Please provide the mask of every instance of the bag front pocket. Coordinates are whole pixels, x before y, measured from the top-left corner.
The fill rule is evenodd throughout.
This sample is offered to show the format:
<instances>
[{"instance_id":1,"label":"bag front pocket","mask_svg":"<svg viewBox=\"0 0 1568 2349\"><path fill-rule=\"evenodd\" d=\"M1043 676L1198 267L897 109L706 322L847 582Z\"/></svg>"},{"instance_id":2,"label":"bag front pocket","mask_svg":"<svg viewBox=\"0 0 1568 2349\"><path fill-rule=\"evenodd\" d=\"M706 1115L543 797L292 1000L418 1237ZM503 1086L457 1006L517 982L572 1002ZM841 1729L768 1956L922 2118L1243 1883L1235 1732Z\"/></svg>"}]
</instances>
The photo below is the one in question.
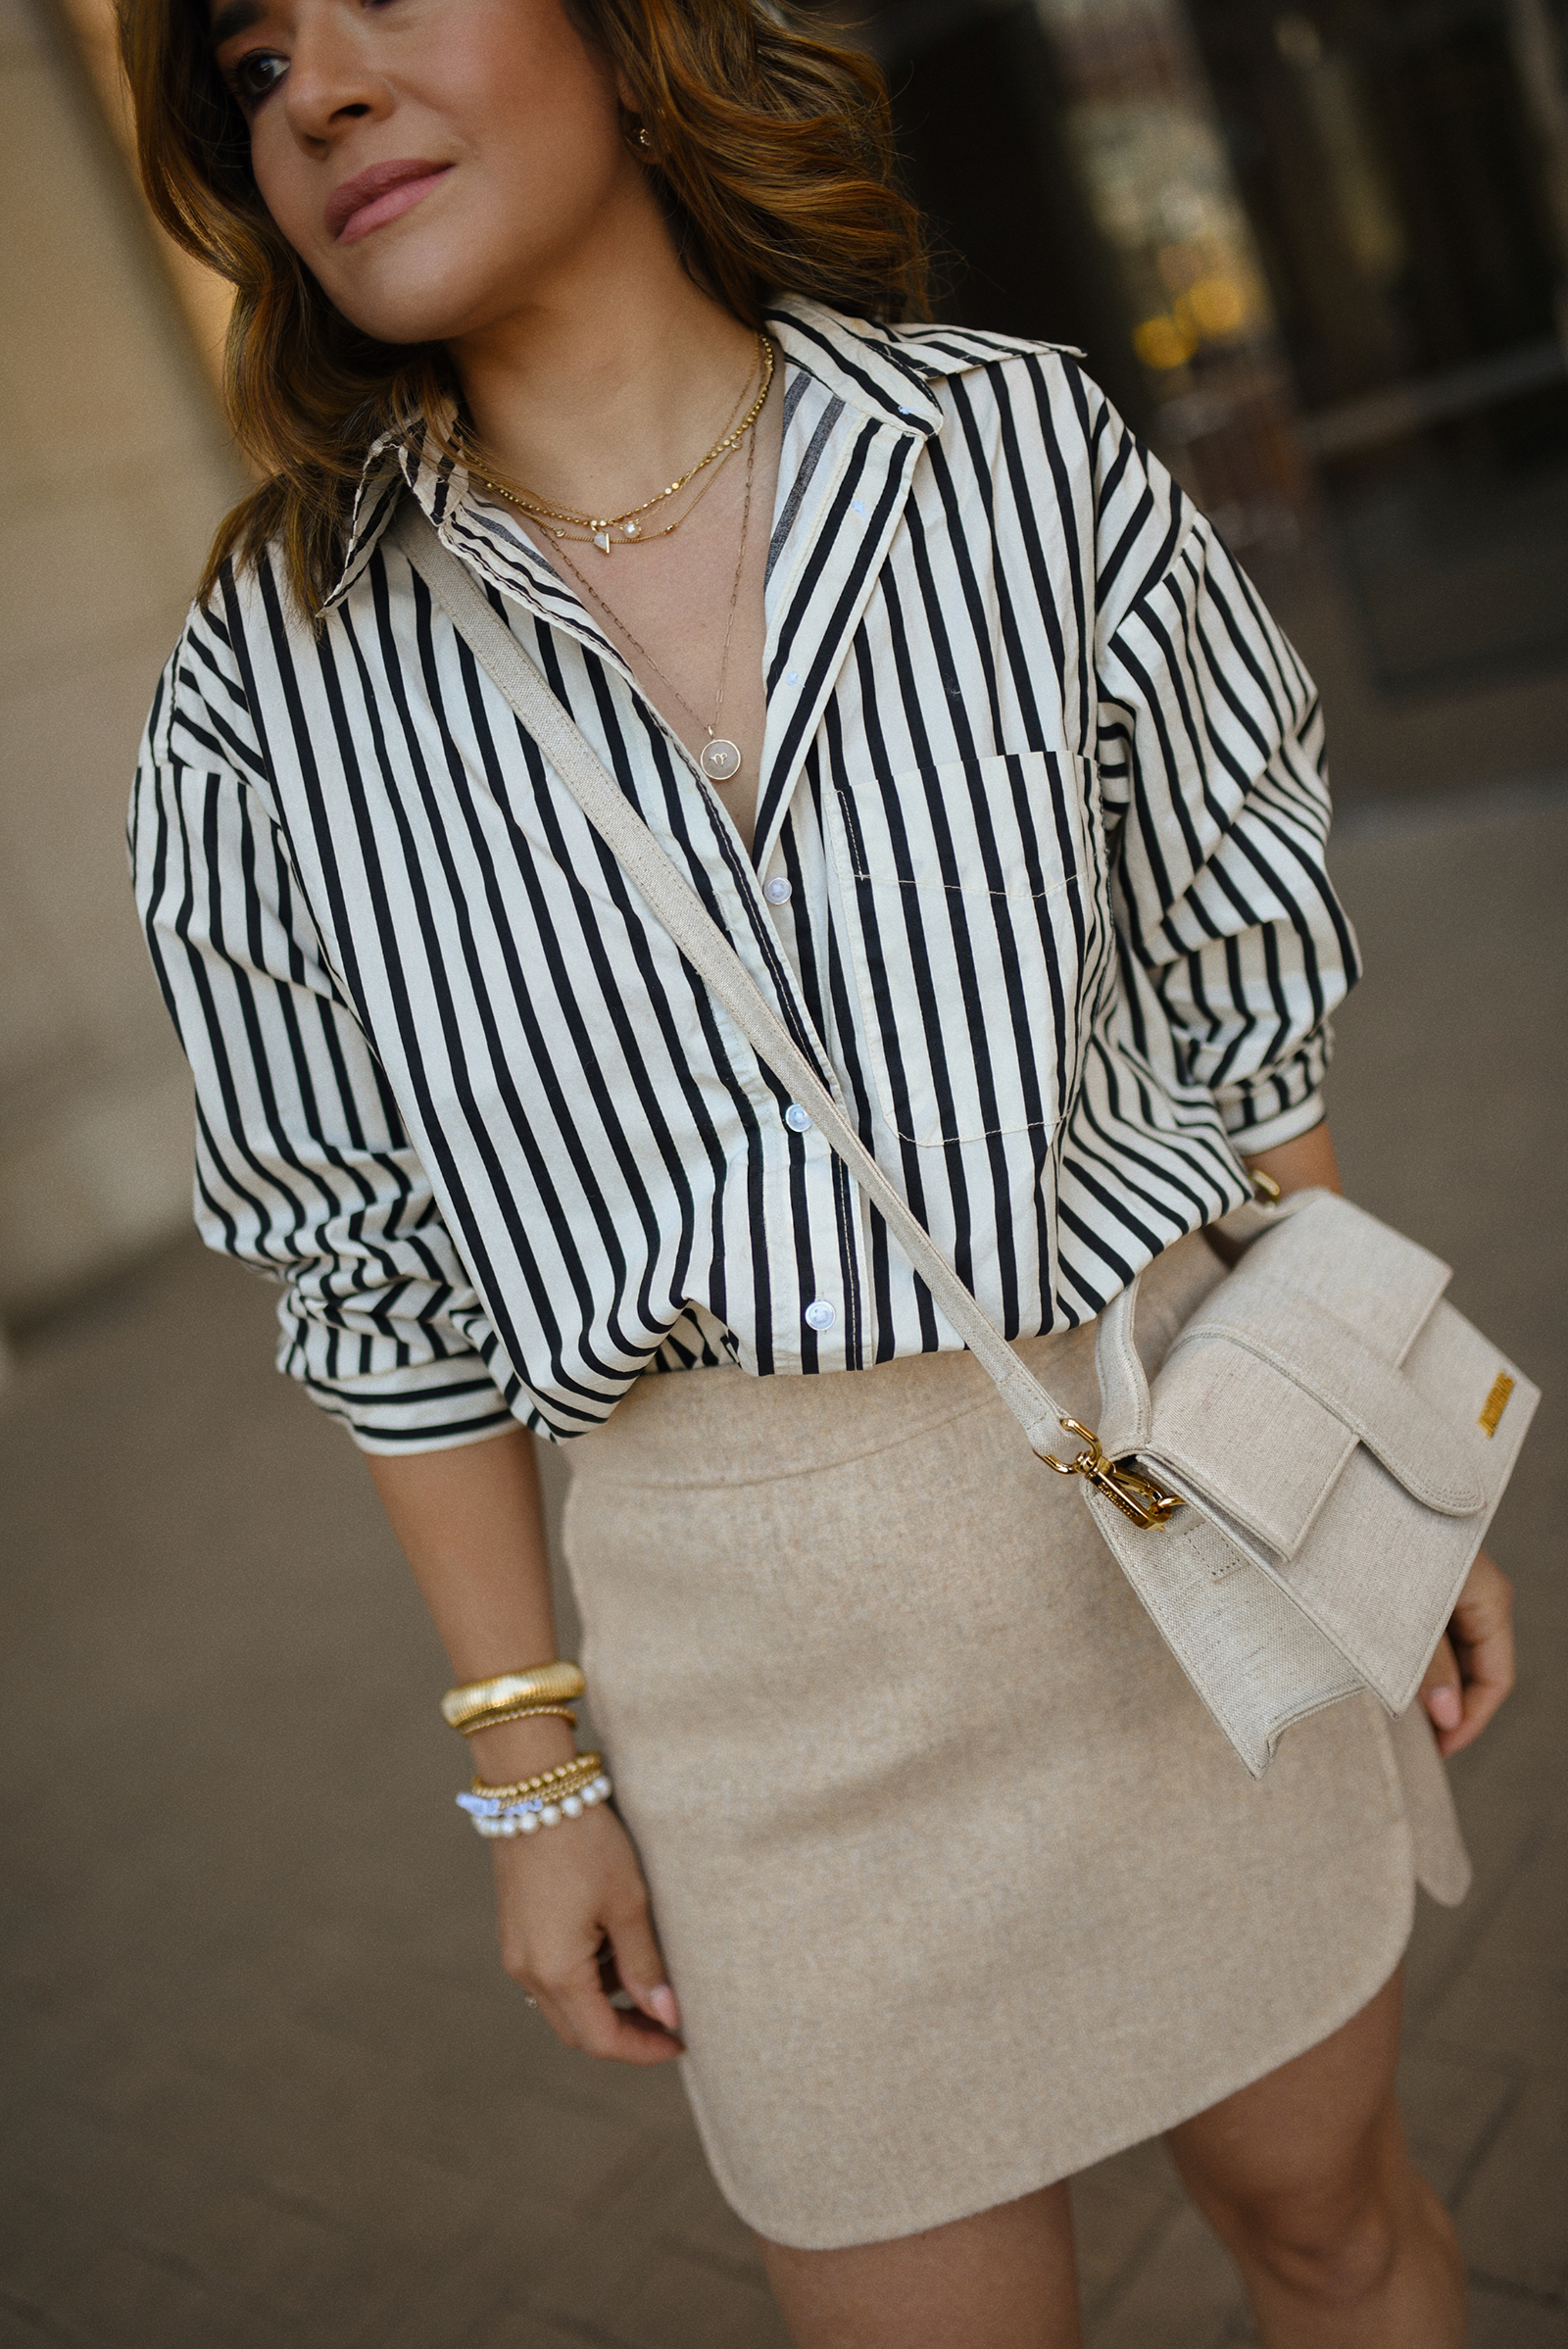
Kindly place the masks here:
<instances>
[{"instance_id":1,"label":"bag front pocket","mask_svg":"<svg viewBox=\"0 0 1568 2349\"><path fill-rule=\"evenodd\" d=\"M862 1046L886 1122L901 1139L928 1149L1034 1129L1048 1136L1063 1116L1063 1084L1077 1063L1076 1020L1084 939L1081 874L1082 807L1074 786L1076 765L1035 751L1007 754L839 784L824 794L828 834L863 1023Z\"/></svg>"}]
</instances>

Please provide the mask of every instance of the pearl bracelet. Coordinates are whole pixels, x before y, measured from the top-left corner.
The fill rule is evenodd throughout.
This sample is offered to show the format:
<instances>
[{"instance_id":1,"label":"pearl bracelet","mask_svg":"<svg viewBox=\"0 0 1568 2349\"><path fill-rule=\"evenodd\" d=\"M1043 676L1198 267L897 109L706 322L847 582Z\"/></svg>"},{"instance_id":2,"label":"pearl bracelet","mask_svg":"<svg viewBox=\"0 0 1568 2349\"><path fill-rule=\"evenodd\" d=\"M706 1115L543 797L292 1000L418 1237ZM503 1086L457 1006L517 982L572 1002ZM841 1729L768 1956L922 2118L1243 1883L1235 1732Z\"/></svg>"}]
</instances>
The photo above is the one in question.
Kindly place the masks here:
<instances>
[{"instance_id":1,"label":"pearl bracelet","mask_svg":"<svg viewBox=\"0 0 1568 2349\"><path fill-rule=\"evenodd\" d=\"M530 1782L519 1787L488 1788L479 1786L455 1797L459 1807L467 1813L476 1832L488 1837L533 1835L542 1827L554 1827L610 1798L613 1784L601 1765L601 1757L595 1754L547 1775L547 1783L536 1785Z\"/></svg>"}]
</instances>

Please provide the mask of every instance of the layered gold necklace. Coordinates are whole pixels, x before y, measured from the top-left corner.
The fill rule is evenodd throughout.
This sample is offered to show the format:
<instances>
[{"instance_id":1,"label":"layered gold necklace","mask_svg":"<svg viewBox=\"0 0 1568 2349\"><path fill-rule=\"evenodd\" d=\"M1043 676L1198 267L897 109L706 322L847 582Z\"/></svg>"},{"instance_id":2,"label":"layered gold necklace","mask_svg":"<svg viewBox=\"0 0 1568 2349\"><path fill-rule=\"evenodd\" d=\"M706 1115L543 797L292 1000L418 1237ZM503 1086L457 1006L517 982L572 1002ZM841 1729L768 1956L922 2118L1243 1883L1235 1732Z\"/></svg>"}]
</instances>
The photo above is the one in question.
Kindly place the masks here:
<instances>
[{"instance_id":1,"label":"layered gold necklace","mask_svg":"<svg viewBox=\"0 0 1568 2349\"><path fill-rule=\"evenodd\" d=\"M652 543L673 533L687 519L760 415L770 389L775 364L773 346L759 332L754 369L761 367L760 388L737 423L734 410L722 435L695 465L648 500L612 516L597 516L565 508L518 485L505 482L469 465L475 478L519 511L559 544L594 544L607 558L616 546ZM660 529L649 529L644 519L707 471L710 477L679 515ZM740 396L743 401L753 378L750 374Z\"/></svg>"},{"instance_id":2,"label":"layered gold necklace","mask_svg":"<svg viewBox=\"0 0 1568 2349\"><path fill-rule=\"evenodd\" d=\"M746 428L752 434L748 445L745 492L738 551L717 679L712 718L708 721L696 710L669 675L562 548L562 559L590 598L665 685L690 717L703 728L707 738L697 759L702 772L710 783L729 783L739 775L743 762L741 751L732 739L718 733L726 687L731 645L746 556L756 459L755 411Z\"/></svg>"}]
</instances>

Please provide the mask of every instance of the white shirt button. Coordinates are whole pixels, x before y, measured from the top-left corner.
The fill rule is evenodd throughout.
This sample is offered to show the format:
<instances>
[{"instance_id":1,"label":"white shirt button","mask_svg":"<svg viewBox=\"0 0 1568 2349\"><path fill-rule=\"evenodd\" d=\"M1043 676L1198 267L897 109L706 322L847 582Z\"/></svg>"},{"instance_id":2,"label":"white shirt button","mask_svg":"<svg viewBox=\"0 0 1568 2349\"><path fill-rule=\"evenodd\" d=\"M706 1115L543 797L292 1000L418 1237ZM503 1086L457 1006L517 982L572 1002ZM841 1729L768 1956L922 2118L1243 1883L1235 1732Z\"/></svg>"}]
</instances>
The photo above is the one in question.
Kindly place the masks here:
<instances>
[{"instance_id":1,"label":"white shirt button","mask_svg":"<svg viewBox=\"0 0 1568 2349\"><path fill-rule=\"evenodd\" d=\"M825 1332L834 1326L837 1316L834 1304L826 1299L815 1299L805 1308L804 1318L808 1326L817 1332Z\"/></svg>"},{"instance_id":2,"label":"white shirt button","mask_svg":"<svg viewBox=\"0 0 1568 2349\"><path fill-rule=\"evenodd\" d=\"M810 1130L812 1126L812 1121L808 1113L802 1104L791 1102L784 1111L784 1120L787 1126L796 1133L803 1134Z\"/></svg>"},{"instance_id":3,"label":"white shirt button","mask_svg":"<svg viewBox=\"0 0 1568 2349\"><path fill-rule=\"evenodd\" d=\"M763 896L770 905L782 905L788 903L792 896L792 884L788 878L781 876L773 876L763 883Z\"/></svg>"}]
</instances>

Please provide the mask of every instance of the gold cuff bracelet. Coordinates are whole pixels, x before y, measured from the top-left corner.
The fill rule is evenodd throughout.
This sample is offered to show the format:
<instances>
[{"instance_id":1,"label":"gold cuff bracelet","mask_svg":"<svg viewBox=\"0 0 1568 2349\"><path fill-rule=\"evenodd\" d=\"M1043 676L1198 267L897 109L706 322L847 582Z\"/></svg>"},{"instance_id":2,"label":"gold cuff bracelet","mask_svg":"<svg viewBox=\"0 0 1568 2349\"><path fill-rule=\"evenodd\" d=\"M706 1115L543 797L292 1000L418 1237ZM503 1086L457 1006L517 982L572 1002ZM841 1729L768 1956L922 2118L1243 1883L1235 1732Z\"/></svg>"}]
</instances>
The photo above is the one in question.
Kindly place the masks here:
<instances>
[{"instance_id":1,"label":"gold cuff bracelet","mask_svg":"<svg viewBox=\"0 0 1568 2349\"><path fill-rule=\"evenodd\" d=\"M451 1688L441 1700L441 1713L450 1726L461 1731L477 1716L522 1702L567 1702L584 1694L586 1683L578 1666L572 1662L557 1661Z\"/></svg>"}]
</instances>

